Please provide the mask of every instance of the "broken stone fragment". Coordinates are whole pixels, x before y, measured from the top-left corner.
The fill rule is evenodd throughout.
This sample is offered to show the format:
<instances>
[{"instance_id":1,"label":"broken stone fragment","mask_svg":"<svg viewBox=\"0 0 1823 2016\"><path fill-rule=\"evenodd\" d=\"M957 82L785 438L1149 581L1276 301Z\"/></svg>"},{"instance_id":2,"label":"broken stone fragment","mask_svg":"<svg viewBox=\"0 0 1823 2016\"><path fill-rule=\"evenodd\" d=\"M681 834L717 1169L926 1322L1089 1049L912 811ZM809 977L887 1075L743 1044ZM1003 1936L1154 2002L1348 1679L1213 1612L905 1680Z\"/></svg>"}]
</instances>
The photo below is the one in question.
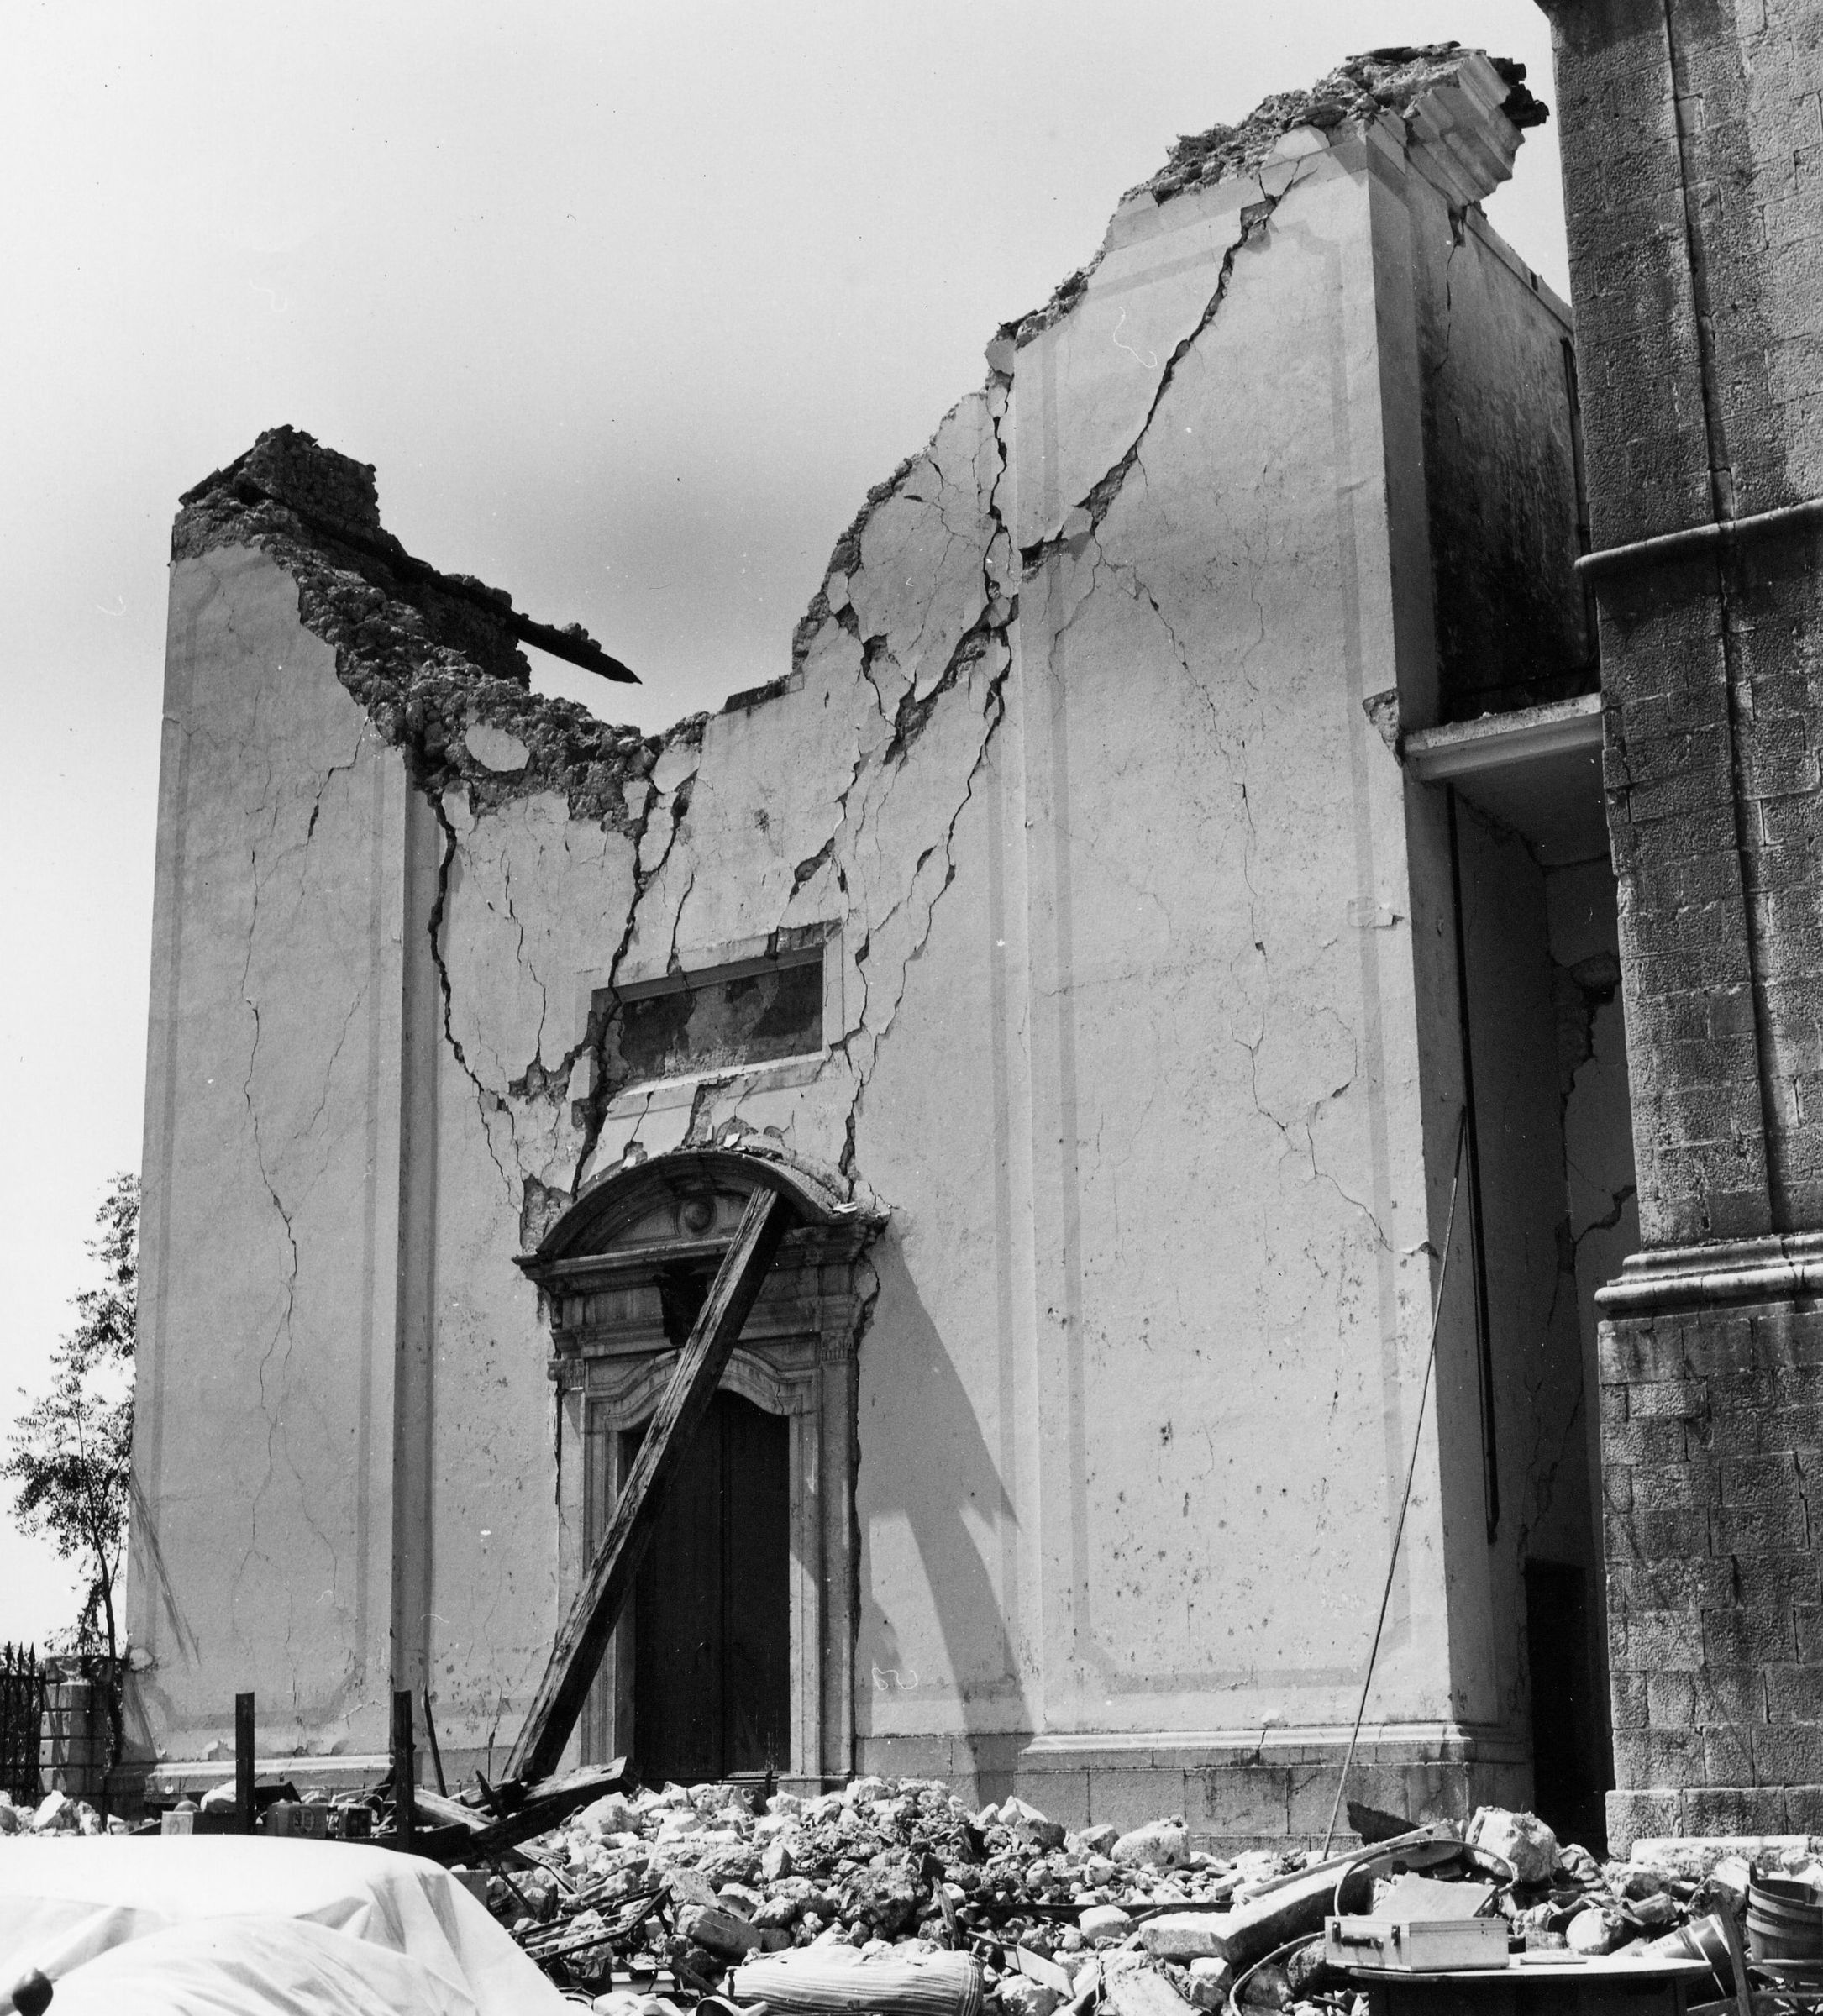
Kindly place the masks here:
<instances>
[{"instance_id":1,"label":"broken stone fragment","mask_svg":"<svg viewBox=\"0 0 1823 2016\"><path fill-rule=\"evenodd\" d=\"M719 1906L686 1905L678 1913L677 1927L680 1936L722 1960L741 1960L761 1945L761 1934L746 1919Z\"/></svg>"},{"instance_id":2,"label":"broken stone fragment","mask_svg":"<svg viewBox=\"0 0 1823 2016\"><path fill-rule=\"evenodd\" d=\"M1006 2016L1052 2016L1064 1999L1056 1989L1037 1982L1022 1973L1014 1973L1001 1982L994 1999Z\"/></svg>"},{"instance_id":3,"label":"broken stone fragment","mask_svg":"<svg viewBox=\"0 0 1823 2016\"><path fill-rule=\"evenodd\" d=\"M1570 1950L1589 1956L1610 1953L1621 1940L1624 1929L1619 1916L1592 1905L1576 1914L1565 1929L1566 1942Z\"/></svg>"},{"instance_id":4,"label":"broken stone fragment","mask_svg":"<svg viewBox=\"0 0 1823 2016\"><path fill-rule=\"evenodd\" d=\"M1512 1869L1515 1880L1522 1884L1547 1882L1558 1864L1558 1845L1554 1832L1531 1814L1488 1807L1477 1809L1463 1836L1467 1844L1500 1858Z\"/></svg>"},{"instance_id":5,"label":"broken stone fragment","mask_svg":"<svg viewBox=\"0 0 1823 2016\"><path fill-rule=\"evenodd\" d=\"M1038 1809L1016 1798L1011 1797L999 1809L1000 1824L1046 1852L1064 1845L1067 1830L1059 1824L1051 1821Z\"/></svg>"},{"instance_id":6,"label":"broken stone fragment","mask_svg":"<svg viewBox=\"0 0 1823 2016\"><path fill-rule=\"evenodd\" d=\"M1291 2009L1296 1999L1285 1968L1269 1961L1257 1967L1248 1979L1242 1998L1242 2007L1269 2010Z\"/></svg>"},{"instance_id":7,"label":"broken stone fragment","mask_svg":"<svg viewBox=\"0 0 1823 2016\"><path fill-rule=\"evenodd\" d=\"M1136 1961L1130 1964L1108 1971L1105 1980L1105 2000L1117 2016L1181 2016L1192 2006L1162 1974Z\"/></svg>"},{"instance_id":8,"label":"broken stone fragment","mask_svg":"<svg viewBox=\"0 0 1823 2016\"><path fill-rule=\"evenodd\" d=\"M1143 1948L1155 1957L1180 1962L1205 1958L1224 1961L1227 1950L1221 1936L1221 1914L1188 1911L1167 1913L1144 1921L1139 1929Z\"/></svg>"},{"instance_id":9,"label":"broken stone fragment","mask_svg":"<svg viewBox=\"0 0 1823 2016\"><path fill-rule=\"evenodd\" d=\"M761 1893L739 1883L726 1883L717 1893L717 1903L751 1922L765 1900Z\"/></svg>"},{"instance_id":10,"label":"broken stone fragment","mask_svg":"<svg viewBox=\"0 0 1823 2016\"><path fill-rule=\"evenodd\" d=\"M679 1867L668 1871L665 1882L675 1906L680 1908L692 1905L711 1908L717 1908L715 1892L702 1875L694 1869Z\"/></svg>"},{"instance_id":11,"label":"broken stone fragment","mask_svg":"<svg viewBox=\"0 0 1823 2016\"><path fill-rule=\"evenodd\" d=\"M1558 1880L1569 1882L1587 1888L1604 1887L1605 1879L1601 1867L1589 1851L1577 1844L1559 1846L1556 1872Z\"/></svg>"},{"instance_id":12,"label":"broken stone fragment","mask_svg":"<svg viewBox=\"0 0 1823 2016\"><path fill-rule=\"evenodd\" d=\"M622 1793L610 1793L595 1801L579 1814L572 1824L599 1838L629 1831L636 1827L636 1817L631 1806Z\"/></svg>"},{"instance_id":13,"label":"broken stone fragment","mask_svg":"<svg viewBox=\"0 0 1823 2016\"><path fill-rule=\"evenodd\" d=\"M1123 1937L1131 1928L1132 1921L1128 1913L1117 1905L1104 1903L1087 1907L1080 1914L1079 1924L1084 1937L1093 1940Z\"/></svg>"},{"instance_id":14,"label":"broken stone fragment","mask_svg":"<svg viewBox=\"0 0 1823 2016\"><path fill-rule=\"evenodd\" d=\"M1112 1858L1116 1863L1162 1867L1182 1866L1187 1856L1187 1835L1181 1819L1174 1819L1153 1821L1121 1835L1112 1846Z\"/></svg>"},{"instance_id":15,"label":"broken stone fragment","mask_svg":"<svg viewBox=\"0 0 1823 2016\"><path fill-rule=\"evenodd\" d=\"M478 722L470 724L465 734L465 745L470 757L491 773L511 775L524 769L530 758L528 746L516 736L491 724Z\"/></svg>"},{"instance_id":16,"label":"broken stone fragment","mask_svg":"<svg viewBox=\"0 0 1823 2016\"><path fill-rule=\"evenodd\" d=\"M1225 1959L1203 1957L1192 1960L1189 1965L1190 2000L1194 2007L1206 2011L1220 2010L1224 2005L1233 1980L1232 1968Z\"/></svg>"}]
</instances>

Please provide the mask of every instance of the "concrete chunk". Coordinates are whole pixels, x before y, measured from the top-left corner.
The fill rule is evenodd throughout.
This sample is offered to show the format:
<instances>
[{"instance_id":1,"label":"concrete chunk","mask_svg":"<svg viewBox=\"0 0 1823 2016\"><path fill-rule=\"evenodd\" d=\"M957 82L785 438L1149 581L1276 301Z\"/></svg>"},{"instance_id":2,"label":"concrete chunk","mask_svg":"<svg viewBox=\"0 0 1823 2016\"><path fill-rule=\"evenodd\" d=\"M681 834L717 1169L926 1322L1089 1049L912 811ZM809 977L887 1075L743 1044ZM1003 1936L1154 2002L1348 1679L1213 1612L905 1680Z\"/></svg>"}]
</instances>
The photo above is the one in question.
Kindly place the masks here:
<instances>
[{"instance_id":1,"label":"concrete chunk","mask_svg":"<svg viewBox=\"0 0 1823 2016\"><path fill-rule=\"evenodd\" d=\"M1197 1911L1170 1912L1143 1921L1140 1928L1140 1940L1144 1950L1152 1956L1179 1962L1204 1958L1225 1960L1227 1950L1221 1930L1229 1914Z\"/></svg>"},{"instance_id":2,"label":"concrete chunk","mask_svg":"<svg viewBox=\"0 0 1823 2016\"><path fill-rule=\"evenodd\" d=\"M718 1907L686 1904L679 1913L676 1924L680 1935L723 1959L740 1960L762 1944L762 1935L752 1924L733 1912Z\"/></svg>"},{"instance_id":3,"label":"concrete chunk","mask_svg":"<svg viewBox=\"0 0 1823 2016\"><path fill-rule=\"evenodd\" d=\"M1182 1820L1174 1819L1153 1821L1119 1836L1111 1852L1116 1862L1162 1866L1180 1866L1187 1856L1187 1836Z\"/></svg>"},{"instance_id":4,"label":"concrete chunk","mask_svg":"<svg viewBox=\"0 0 1823 2016\"><path fill-rule=\"evenodd\" d=\"M1106 1982L1106 2000L1117 2016L1185 2016L1192 2006L1162 1974L1137 1964L1114 1971Z\"/></svg>"}]
</instances>

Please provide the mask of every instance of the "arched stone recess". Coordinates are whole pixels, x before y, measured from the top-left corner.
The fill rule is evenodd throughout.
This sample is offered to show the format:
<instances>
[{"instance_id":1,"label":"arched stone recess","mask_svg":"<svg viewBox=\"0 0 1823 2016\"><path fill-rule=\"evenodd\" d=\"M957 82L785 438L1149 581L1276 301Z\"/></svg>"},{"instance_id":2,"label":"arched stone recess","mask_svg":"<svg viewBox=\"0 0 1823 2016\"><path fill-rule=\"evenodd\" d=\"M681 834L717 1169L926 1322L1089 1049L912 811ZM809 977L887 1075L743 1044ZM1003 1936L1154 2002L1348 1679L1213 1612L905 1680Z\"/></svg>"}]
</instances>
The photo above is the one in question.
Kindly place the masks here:
<instances>
[{"instance_id":1,"label":"arched stone recess","mask_svg":"<svg viewBox=\"0 0 1823 2016\"><path fill-rule=\"evenodd\" d=\"M552 1336L549 1373L556 1388L560 1604L567 1610L616 1502L630 1459L627 1437L657 1409L696 1313L757 1184L780 1191L797 1214L720 1384L790 1426L791 1776L806 1780L843 1777L852 1768L854 1740L855 1354L874 1278L864 1256L886 1215L836 1174L746 1145L684 1148L617 1167L591 1183L518 1264L539 1287ZM580 1727L582 1760L639 1754L634 1718L633 1615L629 1604L604 1657Z\"/></svg>"}]
</instances>

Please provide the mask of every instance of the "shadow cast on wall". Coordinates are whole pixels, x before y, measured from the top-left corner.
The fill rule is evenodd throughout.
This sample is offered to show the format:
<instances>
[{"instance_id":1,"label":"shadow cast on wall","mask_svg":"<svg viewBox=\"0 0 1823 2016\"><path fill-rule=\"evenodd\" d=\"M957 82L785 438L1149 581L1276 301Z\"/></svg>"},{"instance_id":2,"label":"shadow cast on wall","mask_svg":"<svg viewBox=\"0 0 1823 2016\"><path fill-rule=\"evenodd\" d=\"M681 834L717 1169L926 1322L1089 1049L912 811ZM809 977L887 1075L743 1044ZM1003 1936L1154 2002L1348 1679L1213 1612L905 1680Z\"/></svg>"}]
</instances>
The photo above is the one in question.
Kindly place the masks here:
<instances>
[{"instance_id":1,"label":"shadow cast on wall","mask_svg":"<svg viewBox=\"0 0 1823 2016\"><path fill-rule=\"evenodd\" d=\"M870 1255L880 1279L879 1308L891 1311L893 1378L869 1381L864 1346L856 1504L862 1530L862 1585L857 1647L858 1731L880 1738L930 1728L930 1714L892 1712L894 1696L922 1696L960 1711L952 1772L975 1777L981 1799L1001 1800L1012 1791L1017 1756L1032 1725L1001 1593L1016 1586L1017 1537L1012 1502L944 1340L922 1300L899 1241L889 1234ZM936 1672L927 1635L907 1618L904 1631L882 1604L877 1551L897 1521L915 1544L943 1665ZM971 1513L981 1529L1001 1537L1001 1573L996 1583L967 1517Z\"/></svg>"}]
</instances>

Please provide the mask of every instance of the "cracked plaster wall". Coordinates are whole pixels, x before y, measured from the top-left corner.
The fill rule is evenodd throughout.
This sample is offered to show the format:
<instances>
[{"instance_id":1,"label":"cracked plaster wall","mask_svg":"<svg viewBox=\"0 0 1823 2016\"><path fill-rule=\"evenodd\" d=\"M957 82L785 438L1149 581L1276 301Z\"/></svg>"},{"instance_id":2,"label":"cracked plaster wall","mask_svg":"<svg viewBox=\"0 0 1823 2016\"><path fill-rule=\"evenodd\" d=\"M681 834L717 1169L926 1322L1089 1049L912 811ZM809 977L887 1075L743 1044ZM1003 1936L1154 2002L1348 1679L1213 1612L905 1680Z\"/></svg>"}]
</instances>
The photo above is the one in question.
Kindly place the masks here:
<instances>
[{"instance_id":1,"label":"cracked plaster wall","mask_svg":"<svg viewBox=\"0 0 1823 2016\"><path fill-rule=\"evenodd\" d=\"M139 1684L139 1740L148 1748L192 1757L232 1733L234 1692L252 1687L271 1748L381 1748L390 1656L394 1310L371 1255L394 1236L398 1194L397 1117L402 1039L402 851L407 790L403 769L336 680L334 651L298 624L297 585L260 552L227 544L178 568L172 583L144 1164L148 1197L137 1407L130 1633L155 1662Z\"/></svg>"},{"instance_id":2,"label":"cracked plaster wall","mask_svg":"<svg viewBox=\"0 0 1823 2016\"><path fill-rule=\"evenodd\" d=\"M251 996L297 1018L285 1073L349 1137L427 1100L402 1192L427 1248L407 1267L374 1176L337 1244L301 1247L344 1320L314 1343L293 1420L341 1392L364 1296L430 1340L395 1410L422 1519L401 1524L397 1660L431 1677L447 1754L507 1740L559 1615L554 1431L536 1298L512 1258L578 1185L627 1155L729 1133L765 1133L886 1203L859 1376L860 1756L970 1771L990 1756L1065 1774L1080 1759L1339 1732L1352 1711L1408 1446L1455 1131L1455 990L1436 806L1405 782L1361 709L1364 693L1436 685L1409 205L1463 171L1419 116L1369 108L1366 125L1281 125L1238 175L1126 200L1092 273L990 347L987 386L960 402L842 538L780 682L654 742L598 731L584 792L550 750L538 703L479 666L375 685L361 640L326 617L316 560L261 526L234 565L274 632L195 707L227 753L203 795L166 806L161 862L218 828L232 889L180 880L161 900L165 936L229 961L261 817L359 751L388 790L435 816L415 842L402 813L307 832L295 873L338 895L255 943ZM1432 1759L1506 1718L1468 1518L1474 1341L1450 1312L1369 1738ZM605 1074L594 999L800 930L826 932L834 1022L822 1059L642 1092ZM315 1208L243 1181L235 1297L198 1276L187 1291L263 1339L291 1294L281 1215ZM219 1147L165 1147L163 1189L197 1215L158 1238L220 1257L202 1194L300 1117L257 1096L218 1116ZM210 1614L187 1694L161 1651L149 1721L168 1743L229 1709L221 1620ZM366 1079L316 1055L360 973L386 963L386 995L435 1027L355 1029ZM165 1358L252 1406L248 1341L184 1337L167 1321ZM172 1586L197 1609L211 1546L171 1519L171 1456L148 1488ZM313 667L307 746L273 748L271 725L301 657ZM1484 64L1466 113L1498 163L1517 143ZM238 521L229 512L177 576L207 602ZM221 990L185 1058L233 1055L234 997ZM346 894L380 858L393 911L348 915ZM370 1654L354 1685L376 1739L386 1680ZM435 969L420 987L399 972L399 932L422 934ZM275 1561L260 1602L295 1610L305 1578ZM323 1512L301 1480L288 1504L302 1547ZM339 1610L315 1658L355 1671ZM184 1457L205 1471L214 1433L190 1412ZM1259 1830L1298 1826L1307 1772ZM344 1725L313 1709L300 1740L326 1747ZM174 630L175 680L200 647Z\"/></svg>"}]
</instances>

